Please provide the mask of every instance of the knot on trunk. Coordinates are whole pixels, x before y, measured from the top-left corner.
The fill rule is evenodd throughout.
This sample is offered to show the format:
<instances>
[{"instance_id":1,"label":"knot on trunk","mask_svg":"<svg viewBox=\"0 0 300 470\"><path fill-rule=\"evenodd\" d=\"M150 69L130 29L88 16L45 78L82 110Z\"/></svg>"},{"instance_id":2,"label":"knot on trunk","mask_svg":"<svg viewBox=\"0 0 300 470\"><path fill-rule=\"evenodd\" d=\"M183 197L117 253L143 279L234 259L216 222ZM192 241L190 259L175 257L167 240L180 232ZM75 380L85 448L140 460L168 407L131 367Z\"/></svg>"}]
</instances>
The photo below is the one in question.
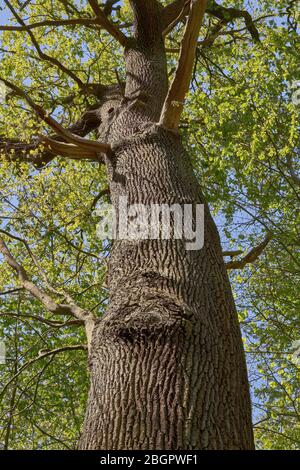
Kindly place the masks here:
<instances>
[{"instance_id":1,"label":"knot on trunk","mask_svg":"<svg viewBox=\"0 0 300 470\"><path fill-rule=\"evenodd\" d=\"M138 342L154 338L161 337L165 340L187 334L193 332L195 321L195 314L184 304L180 304L168 296L153 291L153 292L144 293L142 298L139 301L124 305L118 309L114 309L112 315L109 314L100 321L98 327L100 328L102 337L120 339L129 342Z\"/></svg>"}]
</instances>

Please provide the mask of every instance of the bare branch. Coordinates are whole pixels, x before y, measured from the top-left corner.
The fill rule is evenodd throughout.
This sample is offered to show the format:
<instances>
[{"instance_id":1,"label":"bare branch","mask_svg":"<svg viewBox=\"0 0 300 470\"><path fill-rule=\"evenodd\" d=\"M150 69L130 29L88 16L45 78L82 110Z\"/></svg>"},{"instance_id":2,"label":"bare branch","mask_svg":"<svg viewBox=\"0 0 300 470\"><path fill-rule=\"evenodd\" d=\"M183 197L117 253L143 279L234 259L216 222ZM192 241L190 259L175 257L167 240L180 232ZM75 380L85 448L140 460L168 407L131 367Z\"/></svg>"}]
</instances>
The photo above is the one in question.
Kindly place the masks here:
<instances>
[{"instance_id":1,"label":"bare branch","mask_svg":"<svg viewBox=\"0 0 300 470\"><path fill-rule=\"evenodd\" d=\"M57 156L60 156L74 160L86 160L102 162L102 160L97 153L81 149L81 148L71 144L67 144L45 136L45 137L36 138L33 142L29 143L14 141L4 138L0 138L0 151L2 150L5 156L5 158L14 161L24 161L33 163L37 168L41 168L51 161Z\"/></svg>"},{"instance_id":2,"label":"bare branch","mask_svg":"<svg viewBox=\"0 0 300 470\"><path fill-rule=\"evenodd\" d=\"M126 36L119 30L117 26L112 23L107 17L103 11L100 7L97 0L87 0L90 5L99 22L107 32L109 32L124 48L127 44L128 40Z\"/></svg>"},{"instance_id":3,"label":"bare branch","mask_svg":"<svg viewBox=\"0 0 300 470\"><path fill-rule=\"evenodd\" d=\"M83 325L83 321L79 320L72 320L64 322L49 320L37 315L23 314L16 313L12 312L0 312L0 317L7 317L19 319L23 321L26 321L31 319L55 328L60 328L68 326L79 326Z\"/></svg>"},{"instance_id":4,"label":"bare branch","mask_svg":"<svg viewBox=\"0 0 300 470\"><path fill-rule=\"evenodd\" d=\"M233 257L241 255L244 252L241 250L236 250L234 251L223 251L222 255L225 257L228 257L226 256L233 258Z\"/></svg>"},{"instance_id":5,"label":"bare branch","mask_svg":"<svg viewBox=\"0 0 300 470\"><path fill-rule=\"evenodd\" d=\"M255 262L262 253L272 238L272 235L268 233L262 243L251 249L244 257L239 260L236 260L225 263L226 268L227 270L234 269L243 269L247 264L251 264Z\"/></svg>"},{"instance_id":6,"label":"bare branch","mask_svg":"<svg viewBox=\"0 0 300 470\"><path fill-rule=\"evenodd\" d=\"M0 76L0 80L7 86L13 90L16 94L26 100L27 102L40 118L52 128L57 134L65 139L72 147L64 145L59 142L57 142L52 139L47 137L43 137L41 143L46 142L50 148L53 146L53 150L57 153L58 152L67 155L79 155L84 153L84 158L95 159L96 154L107 153L111 152L111 146L108 144L83 138L74 134L62 126L53 118L47 114L45 110L35 103L24 90Z\"/></svg>"},{"instance_id":7,"label":"bare branch","mask_svg":"<svg viewBox=\"0 0 300 470\"><path fill-rule=\"evenodd\" d=\"M19 160L33 163L36 167L40 168L44 166L58 155L68 157L66 158L77 160L84 160L86 159L99 162L99 155L93 151L88 151L73 145L61 142L61 137L54 135L50 137L37 137L32 142L27 143L5 138L0 136L0 150L4 152L5 158L15 161ZM67 130L74 134L83 137L100 126L100 119L97 112L97 108L101 104L97 104L83 114L77 122Z\"/></svg>"},{"instance_id":8,"label":"bare branch","mask_svg":"<svg viewBox=\"0 0 300 470\"><path fill-rule=\"evenodd\" d=\"M190 13L186 25L182 41L177 69L162 110L159 124L168 129L177 130L179 123L181 114L183 109L185 96L188 91L192 75L198 37L205 11L206 5L206 0L191 0L190 5Z\"/></svg>"},{"instance_id":9,"label":"bare branch","mask_svg":"<svg viewBox=\"0 0 300 470\"><path fill-rule=\"evenodd\" d=\"M238 18L244 18L246 26L254 41L259 42L259 33L249 12L235 8L227 8L219 4L213 0L208 0L207 3L206 13L220 19L225 24L232 22ZM165 34L169 33L188 13L188 11L190 0L176 0L164 8L163 13L163 25Z\"/></svg>"}]
</instances>

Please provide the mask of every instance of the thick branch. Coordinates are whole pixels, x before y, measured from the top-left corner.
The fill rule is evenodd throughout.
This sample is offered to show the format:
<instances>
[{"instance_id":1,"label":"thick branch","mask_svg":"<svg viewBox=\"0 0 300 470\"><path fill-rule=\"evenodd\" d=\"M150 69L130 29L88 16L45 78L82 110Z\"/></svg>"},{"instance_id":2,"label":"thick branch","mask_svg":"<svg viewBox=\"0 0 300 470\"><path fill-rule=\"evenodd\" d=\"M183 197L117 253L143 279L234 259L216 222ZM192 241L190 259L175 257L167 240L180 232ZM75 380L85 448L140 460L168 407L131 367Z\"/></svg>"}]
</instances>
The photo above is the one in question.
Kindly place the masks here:
<instances>
[{"instance_id":1,"label":"thick branch","mask_svg":"<svg viewBox=\"0 0 300 470\"><path fill-rule=\"evenodd\" d=\"M177 130L184 104L184 100L189 87L192 76L193 68L198 37L205 11L206 5L206 0L191 0L189 16L186 25L182 41L177 69L173 81L171 85L165 102L163 108L159 124L165 128Z\"/></svg>"},{"instance_id":2,"label":"thick branch","mask_svg":"<svg viewBox=\"0 0 300 470\"><path fill-rule=\"evenodd\" d=\"M81 131L88 133L93 127L94 129L99 121L94 113L86 114L84 120L83 116L79 122L69 130L60 125L56 120L47 114L45 110L35 103L24 90L5 79L0 77L1 81L15 92L19 96L25 99L38 116L54 130L58 136L62 137L68 144L56 140L52 137L41 137L31 144L26 144L25 149L21 143L21 148L16 147L16 150L21 150L29 151L37 148L42 144L46 144L48 151L54 152L55 155L59 154L69 156L74 159L89 159L99 161L99 154L110 152L111 148L109 144L99 142L83 138L80 135ZM12 142L8 142L8 147L2 144L6 151L14 149ZM86 123L86 130L82 129L83 123ZM76 129L77 136L71 131ZM0 149L1 147L1 139L0 141Z\"/></svg>"},{"instance_id":3,"label":"thick branch","mask_svg":"<svg viewBox=\"0 0 300 470\"><path fill-rule=\"evenodd\" d=\"M238 18L244 18L246 26L254 41L258 42L260 40L258 31L255 25L251 16L247 11L234 8L227 8L222 6L218 4L213 0L208 0L207 13L212 15L222 20L226 23L232 22L234 20Z\"/></svg>"},{"instance_id":4,"label":"thick branch","mask_svg":"<svg viewBox=\"0 0 300 470\"><path fill-rule=\"evenodd\" d=\"M271 234L267 234L267 235L263 241L263 242L258 245L250 250L244 257L239 260L236 260L225 263L226 268L227 270L234 269L242 269L248 264L254 263L262 253L270 241L272 237Z\"/></svg>"},{"instance_id":5,"label":"thick branch","mask_svg":"<svg viewBox=\"0 0 300 470\"><path fill-rule=\"evenodd\" d=\"M259 33L251 16L247 11L235 8L227 8L219 4L213 0L208 0L207 4L206 13L220 19L225 24L229 23L238 18L244 18L246 26L254 41L259 41ZM188 13L188 11L190 0L175 0L174 2L164 8L163 13L163 27L166 34L172 30Z\"/></svg>"}]
</instances>

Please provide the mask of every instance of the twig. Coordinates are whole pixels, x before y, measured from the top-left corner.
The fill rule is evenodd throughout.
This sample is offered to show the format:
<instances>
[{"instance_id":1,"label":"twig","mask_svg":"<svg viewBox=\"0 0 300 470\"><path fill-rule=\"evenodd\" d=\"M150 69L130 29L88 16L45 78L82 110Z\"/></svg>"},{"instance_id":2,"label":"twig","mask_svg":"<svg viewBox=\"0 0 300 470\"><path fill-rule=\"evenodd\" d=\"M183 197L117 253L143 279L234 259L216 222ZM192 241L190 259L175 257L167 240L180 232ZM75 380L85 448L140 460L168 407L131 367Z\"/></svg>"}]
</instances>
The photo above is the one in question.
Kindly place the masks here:
<instances>
[{"instance_id":1,"label":"twig","mask_svg":"<svg viewBox=\"0 0 300 470\"><path fill-rule=\"evenodd\" d=\"M5 385L2 390L0 396L3 396L6 390L10 384L11 383L27 368L36 362L46 357L55 355L61 352L76 350L82 350L86 351L88 349L86 345L81 345L83 344L80 345L66 346L58 348L51 350L41 350L39 355L36 357L25 363L17 372Z\"/></svg>"}]
</instances>

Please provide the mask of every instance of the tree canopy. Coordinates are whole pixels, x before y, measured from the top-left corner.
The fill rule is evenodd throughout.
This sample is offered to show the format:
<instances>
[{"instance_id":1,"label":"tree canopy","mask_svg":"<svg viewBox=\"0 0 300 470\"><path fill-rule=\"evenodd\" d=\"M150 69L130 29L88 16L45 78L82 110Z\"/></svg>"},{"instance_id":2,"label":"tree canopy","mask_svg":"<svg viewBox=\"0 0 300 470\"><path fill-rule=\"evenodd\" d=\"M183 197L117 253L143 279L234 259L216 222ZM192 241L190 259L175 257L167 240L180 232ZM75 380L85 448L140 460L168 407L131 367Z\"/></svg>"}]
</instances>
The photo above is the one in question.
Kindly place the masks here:
<instances>
[{"instance_id":1,"label":"tree canopy","mask_svg":"<svg viewBox=\"0 0 300 470\"><path fill-rule=\"evenodd\" d=\"M300 449L299 406L299 281L299 104L299 5L298 1L268 0L209 0L198 40L192 80L179 128L191 155L194 168L218 224L241 323L251 385L254 425L257 447L265 449ZM122 41L131 34L132 18L128 2L108 0L102 4L93 0L10 0L1 7L0 44L0 154L0 235L14 260L21 265L35 285L47 292L61 305L69 295L81 308L101 317L107 302L106 270L111 246L95 236L99 217L95 209L109 199L105 169L93 154L93 144L86 147L86 153L67 149L66 144L56 145L52 142L53 126L47 120L49 115L65 129L72 129L84 122L77 134L96 142L96 123L92 111L109 85L123 83L125 76ZM1 390L1 448L42 449L72 448L77 440L84 413L88 385L86 347L82 321L64 310L59 317L48 310L21 285L11 265L1 255L0 286L0 339L6 344L6 364L0 364ZM186 17L182 2L174 2L180 5L176 26L165 30L169 80L174 76ZM174 4L164 0L163 6Z\"/></svg>"}]
</instances>

